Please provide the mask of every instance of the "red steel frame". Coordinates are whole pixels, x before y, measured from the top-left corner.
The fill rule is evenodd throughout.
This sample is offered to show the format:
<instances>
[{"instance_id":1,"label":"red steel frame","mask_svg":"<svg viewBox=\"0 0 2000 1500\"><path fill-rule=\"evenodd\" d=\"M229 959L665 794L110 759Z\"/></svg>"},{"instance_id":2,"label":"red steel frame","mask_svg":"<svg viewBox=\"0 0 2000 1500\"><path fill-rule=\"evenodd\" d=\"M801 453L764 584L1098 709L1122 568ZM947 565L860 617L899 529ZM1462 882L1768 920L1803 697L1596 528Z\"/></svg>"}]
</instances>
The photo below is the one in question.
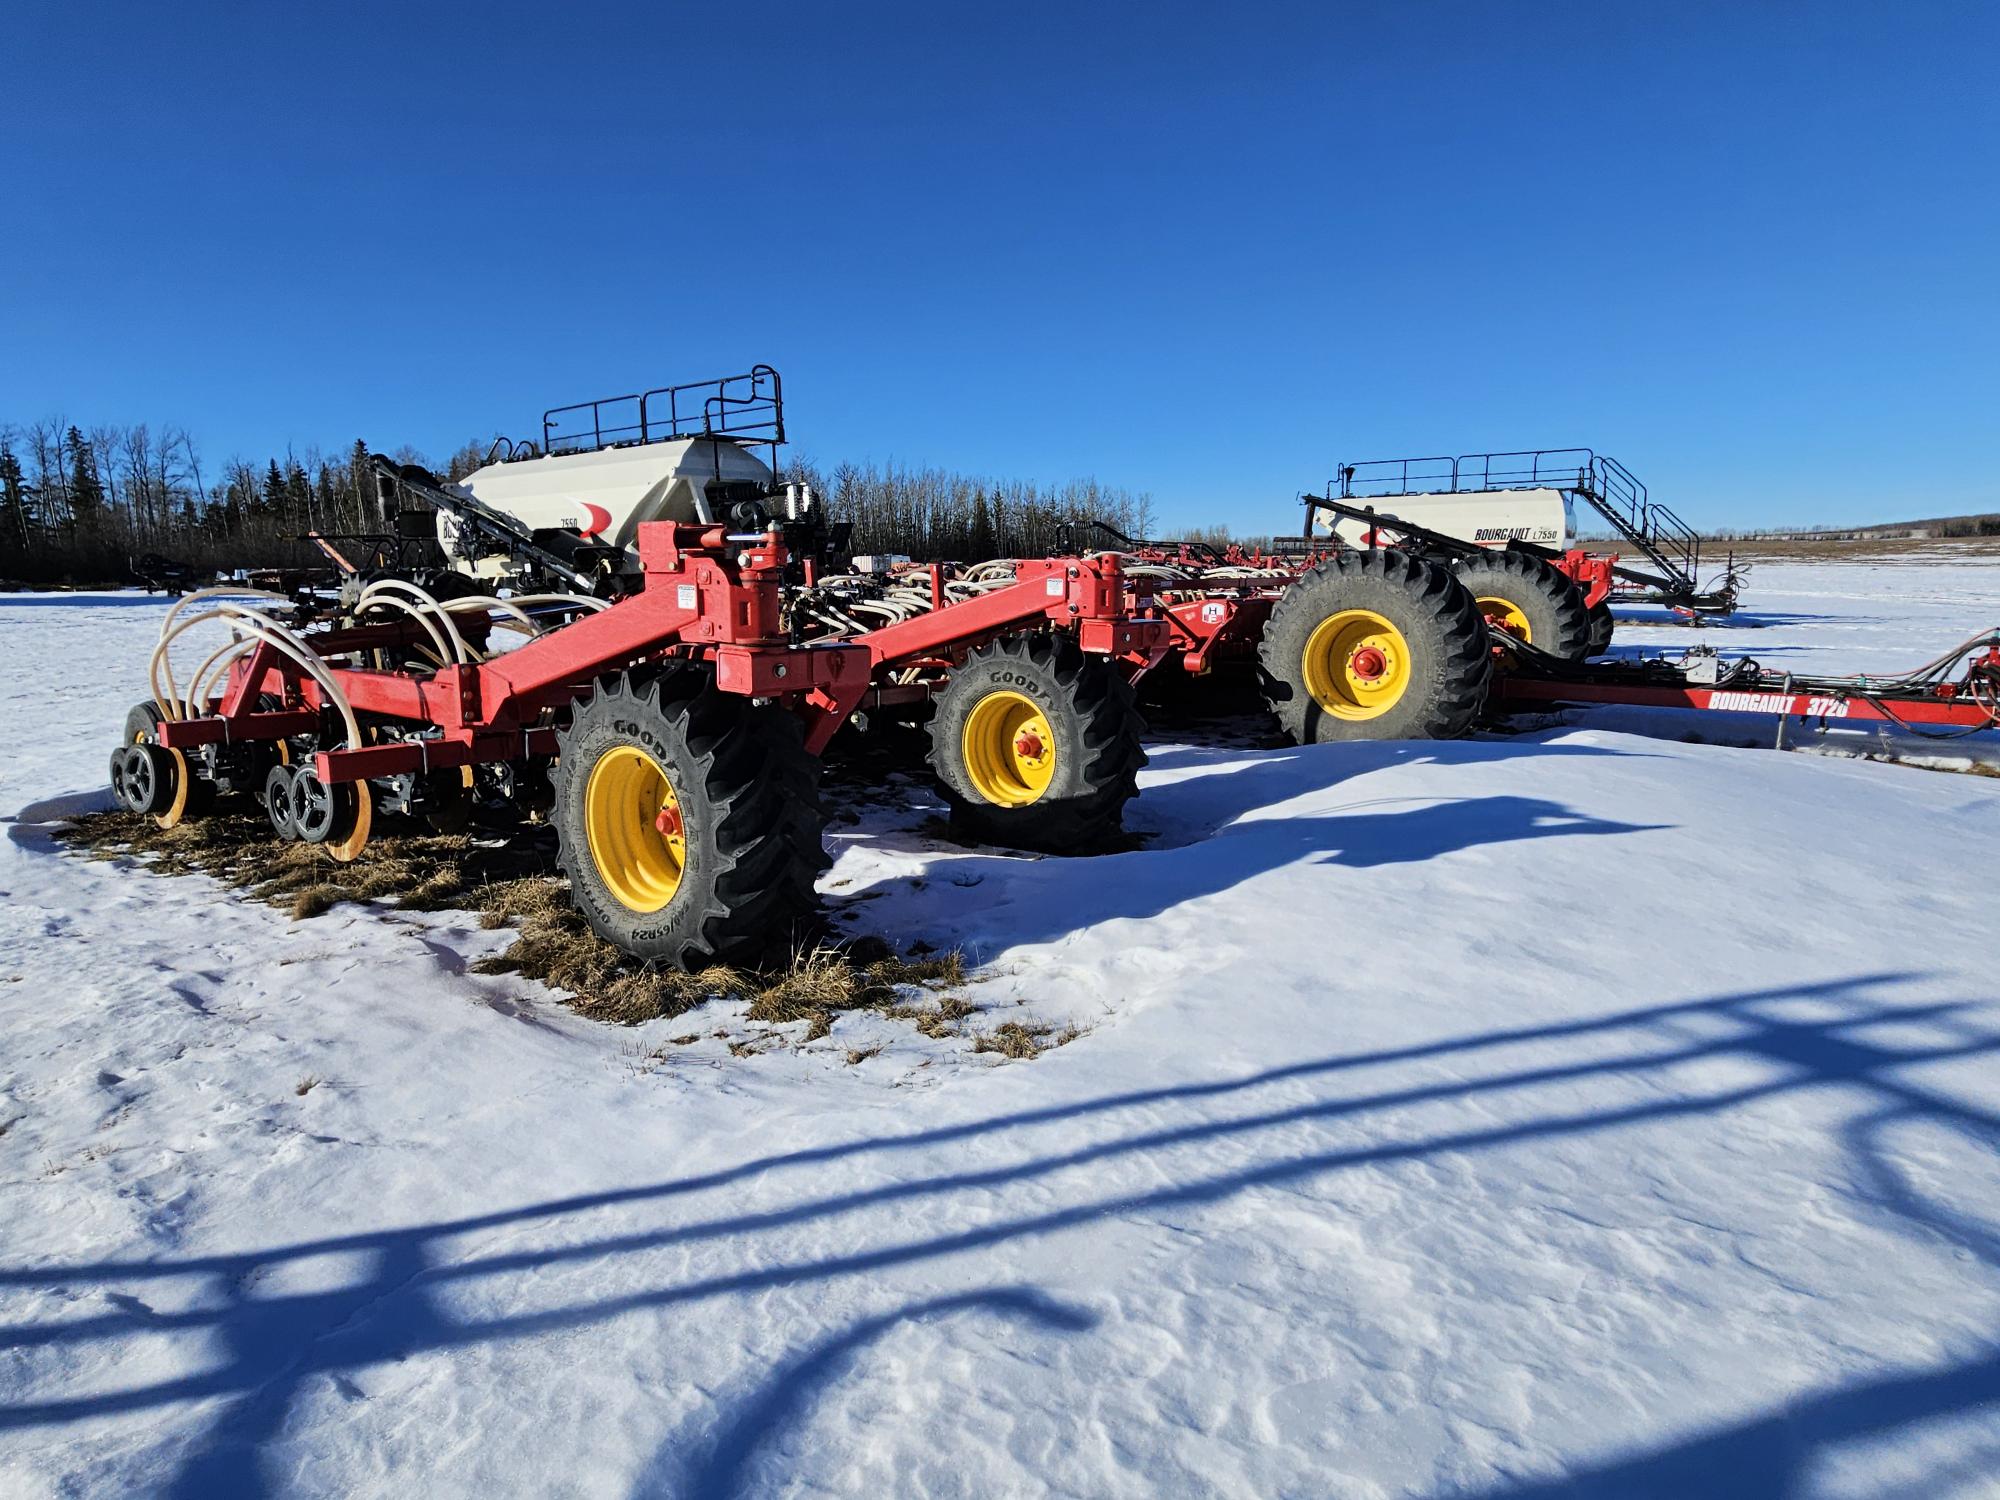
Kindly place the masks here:
<instances>
[{"instance_id":1,"label":"red steel frame","mask_svg":"<svg viewBox=\"0 0 2000 1500\"><path fill-rule=\"evenodd\" d=\"M1253 587L1229 592L1164 601L1159 605L1169 626L1171 646L1179 650L1182 668L1195 675L1205 675L1220 663L1252 660L1279 592Z\"/></svg>"},{"instance_id":2,"label":"red steel frame","mask_svg":"<svg viewBox=\"0 0 2000 1500\"><path fill-rule=\"evenodd\" d=\"M1565 681L1499 672L1494 678L1493 698L1508 705L1603 704L1642 707L1662 707L1759 714L1823 721L1873 722L1943 728L1980 729L1995 725L1993 707L1954 683L1928 695L1871 693L1841 690L1792 691L1781 686L1626 683L1610 679Z\"/></svg>"},{"instance_id":3,"label":"red steel frame","mask_svg":"<svg viewBox=\"0 0 2000 1500\"><path fill-rule=\"evenodd\" d=\"M1765 714L1821 721L1876 722L1931 728L1972 730L1996 726L1994 700L2000 697L2000 648L1990 648L1972 663L1965 683L1944 683L1924 694L1816 686L1802 691L1767 679L1718 685L1629 681L1629 670L1613 666L1593 677L1587 667L1567 679L1510 671L1511 658L1498 642L1491 700L1502 706L1609 704ZM1203 675L1220 663L1253 659L1265 625L1286 584L1240 584L1158 601L1170 631L1170 645L1187 671ZM1556 566L1580 588L1589 607L1611 595L1616 557L1570 549ZM1161 548L1148 561L1198 563L1197 557L1172 558ZM1317 559L1292 560L1295 577ZM1154 601L1141 596L1135 604L1142 614ZM1285 565L1286 559L1259 558L1264 565ZM1975 682L1985 685L1985 702L1973 688Z\"/></svg>"},{"instance_id":4,"label":"red steel frame","mask_svg":"<svg viewBox=\"0 0 2000 1500\"><path fill-rule=\"evenodd\" d=\"M806 720L806 748L816 755L863 702L883 670L911 666L947 667L973 647L1016 628L1045 621L1072 631L1082 649L1114 658L1136 677L1168 651L1168 625L1159 619L1134 617L1117 557L1035 559L1017 565L1017 582L850 639L795 644L782 627L783 575L789 556L775 532L733 537L722 527L659 522L638 527L644 587L618 603L489 661L426 673L326 665L354 712L439 729L438 736L318 751L313 769L328 784L554 753L554 730L540 723L544 710L573 703L605 672L649 661L691 656L710 663L722 691L779 701ZM332 698L316 678L283 652L261 643L233 667L217 713L160 725L160 744L182 752L204 744L277 739L319 730ZM324 659L404 643L413 638L410 623L402 622L325 632L305 638ZM275 710L257 706L267 694L283 704Z\"/></svg>"},{"instance_id":5,"label":"red steel frame","mask_svg":"<svg viewBox=\"0 0 2000 1500\"><path fill-rule=\"evenodd\" d=\"M332 658L410 644L419 628L409 620L324 631L307 637L356 714L435 729L435 736L317 751L313 769L329 785L391 775L551 755L557 746L543 711L569 705L606 672L672 657L704 660L722 691L778 701L804 719L806 748L816 755L863 703L907 702L927 696L968 650L1013 630L1044 623L1071 631L1083 649L1108 657L1135 681L1176 650L1189 673L1252 657L1283 585L1247 584L1159 600L1143 580L1126 581L1117 554L1023 561L1012 585L944 604L941 573L934 573L935 610L855 637L800 644L788 640L781 620L786 548L775 533L733 537L722 527L647 522L638 529L645 586L620 602L485 662L421 672L332 665ZM1561 679L1507 671L1504 655L1493 688L1495 701L1510 705L1607 703L1956 728L1993 725L1993 707L1969 681L1919 694L1852 691L1820 685L1800 691L1762 681L1719 685L1624 681L1616 668ZM333 700L318 679L289 656L261 642L233 666L215 713L159 725L159 743L174 750L319 732ZM1973 666L1979 682L2000 685L2000 649L1992 649ZM1609 568L1590 559L1599 598L1609 586ZM461 628L477 645L489 623L473 616ZM919 681L890 683L886 675L917 667Z\"/></svg>"}]
</instances>

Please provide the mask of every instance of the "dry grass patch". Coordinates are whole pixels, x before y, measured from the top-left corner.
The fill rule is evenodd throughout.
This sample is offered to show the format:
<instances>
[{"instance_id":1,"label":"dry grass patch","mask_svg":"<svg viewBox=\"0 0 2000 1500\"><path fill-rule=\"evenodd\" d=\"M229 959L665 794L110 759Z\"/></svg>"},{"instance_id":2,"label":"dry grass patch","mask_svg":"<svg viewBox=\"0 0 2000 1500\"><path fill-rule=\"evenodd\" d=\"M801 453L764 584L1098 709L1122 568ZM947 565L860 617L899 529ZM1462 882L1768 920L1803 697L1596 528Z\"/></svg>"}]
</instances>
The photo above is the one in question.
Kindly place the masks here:
<instances>
[{"instance_id":1,"label":"dry grass patch","mask_svg":"<svg viewBox=\"0 0 2000 1500\"><path fill-rule=\"evenodd\" d=\"M957 950L934 957L908 957L896 955L878 940L863 940L843 949L823 946L795 954L792 965L757 992L747 1012L748 1019L778 1026L805 1020L807 1043L829 1036L837 1012L869 1009L896 1019L913 1020L921 1034L934 1037L953 1033L938 1029L944 1020L955 1020L977 1009L959 996L945 995L935 1007L913 1005L904 1000L903 990L912 987L952 989L966 982L963 958Z\"/></svg>"},{"instance_id":2,"label":"dry grass patch","mask_svg":"<svg viewBox=\"0 0 2000 1500\"><path fill-rule=\"evenodd\" d=\"M952 992L967 983L963 954L918 948L901 955L878 937L801 950L783 967L761 972L716 966L691 974L641 965L596 935L571 904L547 830L531 829L505 842L466 835L387 834L372 841L355 863L339 864L317 846L276 840L261 817L225 813L161 830L147 818L111 812L78 818L56 834L86 858L138 858L154 874L206 873L256 899L308 920L347 902L378 902L406 910L466 910L488 930L517 929L508 949L470 965L477 974L518 974L564 992L571 1008L593 1020L626 1026L681 1014L712 1000L747 1001L747 1019L770 1027L806 1022L806 1042L829 1036L837 1013L864 1009L909 1022L927 1038L953 1037L977 1006ZM731 1044L737 1055L755 1054L758 1045ZM910 991L940 992L935 1000L916 1001Z\"/></svg>"},{"instance_id":3,"label":"dry grass patch","mask_svg":"<svg viewBox=\"0 0 2000 1500\"><path fill-rule=\"evenodd\" d=\"M1002 1024L992 1031L975 1036L973 1048L974 1053L997 1053L1011 1060L1031 1060L1047 1050L1066 1045L1082 1034L1081 1029L1074 1026L1063 1028L1059 1033L1053 1026L1039 1025L1011 1021Z\"/></svg>"},{"instance_id":4,"label":"dry grass patch","mask_svg":"<svg viewBox=\"0 0 2000 1500\"><path fill-rule=\"evenodd\" d=\"M956 1023L977 1012L978 1007L961 996L946 993L933 1005L898 1004L884 1011L893 1019L909 1021L920 1034L933 1039L940 1039L961 1034Z\"/></svg>"},{"instance_id":5,"label":"dry grass patch","mask_svg":"<svg viewBox=\"0 0 2000 1500\"><path fill-rule=\"evenodd\" d=\"M478 906L468 893L489 880L552 867L552 855L518 843L483 843L466 835L394 834L372 841L359 861L339 864L321 846L275 839L265 819L242 813L221 813L162 830L148 818L119 812L82 816L58 830L56 836L91 858L139 857L156 874L203 872L243 892L248 898L283 908L302 919L320 914L343 902L390 901L403 909L426 910Z\"/></svg>"}]
</instances>

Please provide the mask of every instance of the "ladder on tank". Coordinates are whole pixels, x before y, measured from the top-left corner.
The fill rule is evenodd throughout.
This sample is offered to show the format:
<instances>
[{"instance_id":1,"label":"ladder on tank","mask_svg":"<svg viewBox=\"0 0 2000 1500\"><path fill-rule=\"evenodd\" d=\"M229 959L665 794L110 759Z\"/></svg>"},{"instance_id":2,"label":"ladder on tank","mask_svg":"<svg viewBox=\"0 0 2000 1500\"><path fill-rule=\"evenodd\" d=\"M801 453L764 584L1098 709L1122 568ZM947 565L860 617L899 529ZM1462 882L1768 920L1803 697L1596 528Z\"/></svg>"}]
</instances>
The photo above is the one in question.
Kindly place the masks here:
<instances>
[{"instance_id":1,"label":"ladder on tank","mask_svg":"<svg viewBox=\"0 0 2000 1500\"><path fill-rule=\"evenodd\" d=\"M1624 541L1652 562L1658 575L1622 568L1615 571L1626 581L1648 591L1649 601L1711 614L1724 614L1734 607L1734 567L1727 569L1721 586L1704 591L1700 584L1701 542L1699 535L1669 508L1651 500L1644 484L1617 460L1584 447L1371 461L1340 465L1327 497L1348 500L1443 492L1468 493L1549 487L1588 503Z\"/></svg>"}]
</instances>

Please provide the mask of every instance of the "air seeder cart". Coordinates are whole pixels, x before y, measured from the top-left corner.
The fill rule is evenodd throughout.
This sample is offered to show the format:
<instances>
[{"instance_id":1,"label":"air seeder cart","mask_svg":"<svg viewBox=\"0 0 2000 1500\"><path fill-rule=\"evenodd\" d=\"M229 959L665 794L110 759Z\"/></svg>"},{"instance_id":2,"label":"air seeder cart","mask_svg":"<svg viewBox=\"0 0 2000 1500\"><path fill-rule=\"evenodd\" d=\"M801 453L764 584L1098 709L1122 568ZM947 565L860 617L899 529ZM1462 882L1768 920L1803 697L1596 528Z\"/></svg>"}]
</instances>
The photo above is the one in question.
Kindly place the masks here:
<instances>
[{"instance_id":1,"label":"air seeder cart","mask_svg":"<svg viewBox=\"0 0 2000 1500\"><path fill-rule=\"evenodd\" d=\"M1480 716L1562 704L1616 704L1778 715L1781 723L1885 723L1919 736L1955 736L2000 726L2000 636L1980 635L1911 673L1798 676L1697 649L1679 660L1607 661L1611 599L1675 604L1701 616L1733 608L1741 572L1732 564L1710 588L1696 586L1700 539L1645 495L1620 465L1580 449L1343 467L1340 486L1450 502L1427 507L1399 499L1394 509L1307 493L1302 532L1259 545L1137 541L1095 522L1098 538L1118 550L1142 611L1152 605L1169 626L1169 648L1160 670L1254 669L1271 710L1294 741L1451 737L1467 731ZM1666 576L1642 574L1567 544L1574 500L1631 499L1599 506L1661 559ZM1498 512L1491 503L1506 496L1518 503ZM1368 479L1367 468L1395 470Z\"/></svg>"},{"instance_id":2,"label":"air seeder cart","mask_svg":"<svg viewBox=\"0 0 2000 1500\"><path fill-rule=\"evenodd\" d=\"M1485 547L1511 543L1557 565L1587 592L1592 610L1615 603L1657 605L1695 619L1723 619L1735 609L1742 571L1730 557L1719 574L1704 576L1701 537L1664 504L1651 499L1646 487L1619 461L1584 447L1375 461L1338 465L1336 480L1327 486L1321 524L1353 545L1362 545L1373 515L1384 514ZM1650 568L1623 565L1616 554L1593 554L1573 546L1579 513L1591 515L1645 559Z\"/></svg>"}]
</instances>

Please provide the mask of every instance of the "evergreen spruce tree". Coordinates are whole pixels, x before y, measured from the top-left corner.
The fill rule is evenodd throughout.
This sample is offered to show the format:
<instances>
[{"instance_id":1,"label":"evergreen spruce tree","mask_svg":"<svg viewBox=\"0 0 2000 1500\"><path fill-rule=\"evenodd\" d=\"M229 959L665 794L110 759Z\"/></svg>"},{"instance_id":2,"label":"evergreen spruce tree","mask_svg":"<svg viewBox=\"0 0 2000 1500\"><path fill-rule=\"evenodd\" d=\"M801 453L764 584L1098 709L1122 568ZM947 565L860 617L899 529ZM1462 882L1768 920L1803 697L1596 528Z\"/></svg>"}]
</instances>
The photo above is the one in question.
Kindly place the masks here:
<instances>
[{"instance_id":1,"label":"evergreen spruce tree","mask_svg":"<svg viewBox=\"0 0 2000 1500\"><path fill-rule=\"evenodd\" d=\"M22 465L7 441L0 438L0 555L15 555L25 557L29 549L29 507Z\"/></svg>"},{"instance_id":2,"label":"evergreen spruce tree","mask_svg":"<svg viewBox=\"0 0 2000 1500\"><path fill-rule=\"evenodd\" d=\"M995 530L985 491L982 486L975 490L966 559L973 562L989 560L997 555Z\"/></svg>"},{"instance_id":3,"label":"evergreen spruce tree","mask_svg":"<svg viewBox=\"0 0 2000 1500\"><path fill-rule=\"evenodd\" d=\"M105 499L103 487L98 475L93 451L78 427L71 425L64 439L69 461L69 478L71 509L74 522L79 530L89 531L96 527L101 518Z\"/></svg>"},{"instance_id":4,"label":"evergreen spruce tree","mask_svg":"<svg viewBox=\"0 0 2000 1500\"><path fill-rule=\"evenodd\" d=\"M310 482L304 470L295 459L290 461L286 470L284 519L288 529L309 527L312 522L311 502L312 496Z\"/></svg>"},{"instance_id":5,"label":"evergreen spruce tree","mask_svg":"<svg viewBox=\"0 0 2000 1500\"><path fill-rule=\"evenodd\" d=\"M284 476L274 457L270 462L264 482L259 514L275 517L282 515L285 509L287 494Z\"/></svg>"},{"instance_id":6,"label":"evergreen spruce tree","mask_svg":"<svg viewBox=\"0 0 2000 1500\"><path fill-rule=\"evenodd\" d=\"M354 529L362 531L371 530L381 520L376 485L370 464L367 444L362 439L355 439L350 458L350 482L354 508Z\"/></svg>"}]
</instances>

